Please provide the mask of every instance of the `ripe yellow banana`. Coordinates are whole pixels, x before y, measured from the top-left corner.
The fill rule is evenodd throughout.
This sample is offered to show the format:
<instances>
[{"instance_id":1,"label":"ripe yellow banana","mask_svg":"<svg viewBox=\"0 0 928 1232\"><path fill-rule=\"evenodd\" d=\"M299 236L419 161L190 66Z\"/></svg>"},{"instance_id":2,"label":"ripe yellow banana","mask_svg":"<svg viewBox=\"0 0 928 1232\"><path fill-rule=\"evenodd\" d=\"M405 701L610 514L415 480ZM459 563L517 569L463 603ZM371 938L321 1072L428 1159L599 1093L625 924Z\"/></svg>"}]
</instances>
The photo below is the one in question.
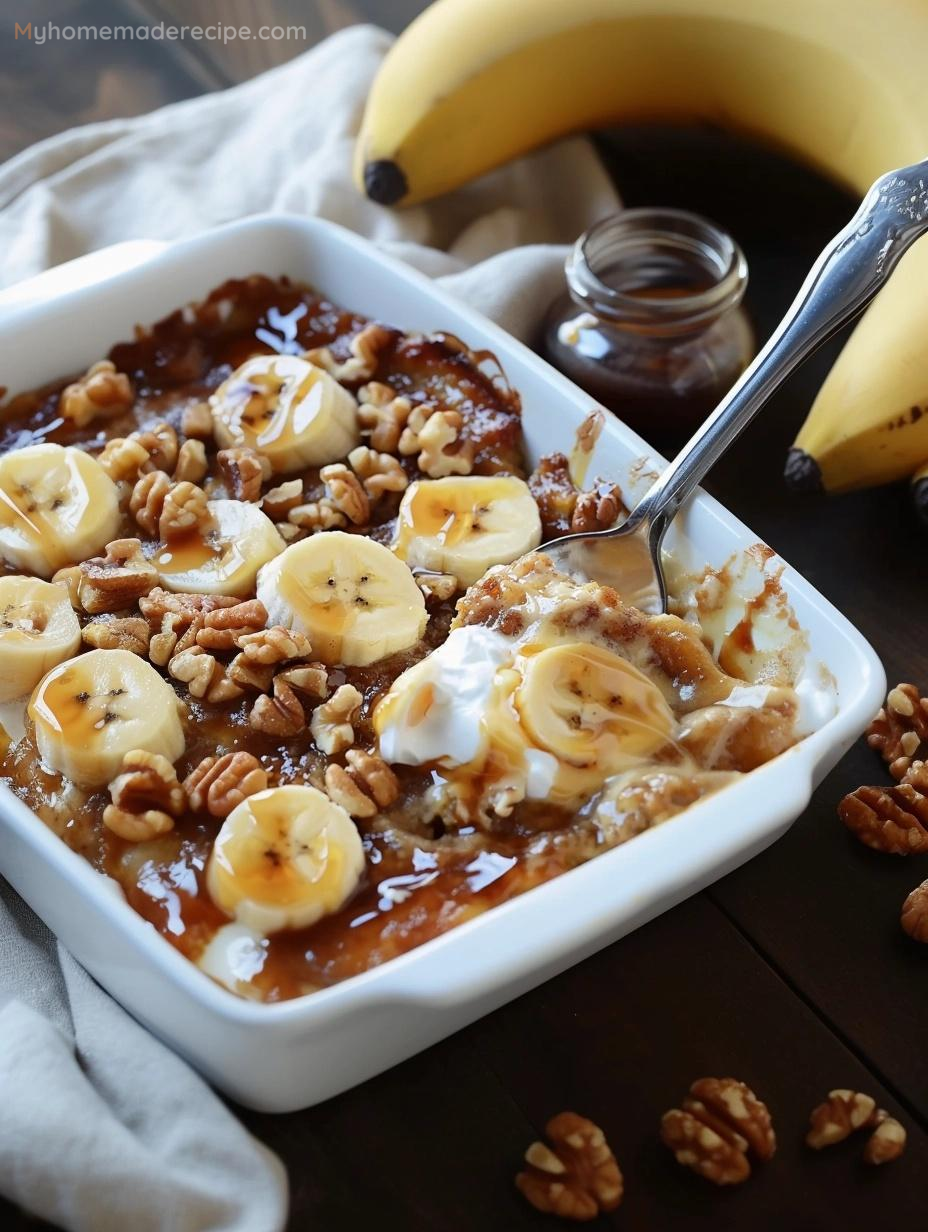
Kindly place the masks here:
<instances>
[{"instance_id":1,"label":"ripe yellow banana","mask_svg":"<svg viewBox=\"0 0 928 1232\"><path fill-rule=\"evenodd\" d=\"M928 98L924 90L928 11L923 0L597 0L438 0L403 33L385 60L371 91L357 147L355 177L370 197L384 204L412 204L447 191L557 136L610 123L647 120L707 121L768 140L862 192L883 172L928 157ZM849 341L817 400L788 467L791 482L840 490L909 476L928 456L928 238L912 247Z\"/></svg>"}]
</instances>

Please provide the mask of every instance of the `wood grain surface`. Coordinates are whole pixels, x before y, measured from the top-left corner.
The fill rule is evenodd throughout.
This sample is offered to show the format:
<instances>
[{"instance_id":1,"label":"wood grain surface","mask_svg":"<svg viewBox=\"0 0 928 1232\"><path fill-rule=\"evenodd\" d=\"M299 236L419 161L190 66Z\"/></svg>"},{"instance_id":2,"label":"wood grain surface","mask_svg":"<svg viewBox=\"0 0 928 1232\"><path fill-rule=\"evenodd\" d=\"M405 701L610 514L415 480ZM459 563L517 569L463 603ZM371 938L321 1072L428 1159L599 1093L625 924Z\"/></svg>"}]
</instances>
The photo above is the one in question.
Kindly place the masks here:
<instances>
[{"instance_id":1,"label":"wood grain surface","mask_svg":"<svg viewBox=\"0 0 928 1232\"><path fill-rule=\"evenodd\" d=\"M905 893L928 874L928 863L877 855L850 839L834 814L838 799L859 783L885 781L878 759L860 743L819 789L806 812L778 844L698 897L417 1058L316 1109L277 1118L238 1110L246 1124L286 1161L292 1185L292 1229L349 1232L363 1228L499 1232L555 1226L526 1206L511 1184L524 1148L553 1113L571 1107L603 1125L626 1175L627 1199L602 1225L653 1232L678 1225L780 1232L924 1226L928 1130L928 951L905 938L897 920ZM132 113L240 81L295 54L337 27L361 20L400 30L421 7L415 0L79 0L41 0L28 6L32 21L103 23L174 21L306 25L306 41L189 44L107 43L75 50L67 45L24 46L3 29L0 44L0 158L73 124ZM925 552L901 487L831 499L793 496L782 486L782 458L839 344L835 342L792 379L716 470L707 486L851 618L882 656L890 678L928 683ZM636 129L602 135L598 144L628 204L672 205L703 211L730 229L747 252L752 277L747 301L761 339L772 329L820 248L852 212L853 201L806 169L716 132ZM737 1191L721 1192L677 1167L656 1136L660 1114L701 1074L736 1075L752 1084L771 1107L781 1147L774 1160ZM859 1087L901 1117L910 1134L904 1159L884 1169L863 1168L858 1140L816 1155L801 1146L809 1109L833 1086ZM0 1204L3 1228L36 1228L36 1221Z\"/></svg>"}]
</instances>

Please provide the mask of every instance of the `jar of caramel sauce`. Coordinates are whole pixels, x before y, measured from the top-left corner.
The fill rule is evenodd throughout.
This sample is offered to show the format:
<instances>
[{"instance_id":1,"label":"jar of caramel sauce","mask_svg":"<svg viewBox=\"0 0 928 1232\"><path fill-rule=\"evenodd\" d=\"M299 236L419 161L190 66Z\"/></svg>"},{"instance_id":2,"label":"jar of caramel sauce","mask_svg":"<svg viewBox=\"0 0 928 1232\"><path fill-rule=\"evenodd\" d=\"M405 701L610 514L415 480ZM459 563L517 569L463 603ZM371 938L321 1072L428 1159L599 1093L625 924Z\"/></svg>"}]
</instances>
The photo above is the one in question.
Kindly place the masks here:
<instances>
[{"instance_id":1,"label":"jar of caramel sauce","mask_svg":"<svg viewBox=\"0 0 928 1232\"><path fill-rule=\"evenodd\" d=\"M550 362L648 440L660 446L681 444L711 411L751 359L754 348L753 332L741 304L747 284L747 264L739 247L729 235L704 218L676 209L630 209L601 220L579 238L565 262L567 289L551 305L544 325L543 350Z\"/></svg>"}]
</instances>

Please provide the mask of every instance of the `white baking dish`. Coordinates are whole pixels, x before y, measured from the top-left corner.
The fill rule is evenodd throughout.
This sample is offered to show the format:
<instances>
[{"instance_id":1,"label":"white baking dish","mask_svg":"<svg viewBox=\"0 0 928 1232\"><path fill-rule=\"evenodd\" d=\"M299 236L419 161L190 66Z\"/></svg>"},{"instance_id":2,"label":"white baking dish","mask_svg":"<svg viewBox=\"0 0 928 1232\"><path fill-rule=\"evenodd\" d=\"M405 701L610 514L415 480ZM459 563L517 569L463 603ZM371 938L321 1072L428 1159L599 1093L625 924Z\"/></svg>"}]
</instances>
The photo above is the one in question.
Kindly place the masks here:
<instances>
[{"instance_id":1,"label":"white baking dish","mask_svg":"<svg viewBox=\"0 0 928 1232\"><path fill-rule=\"evenodd\" d=\"M231 1096L259 1110L289 1111L323 1100L402 1060L613 941L744 862L780 836L806 805L813 787L849 747L879 706L886 685L881 665L861 635L801 577L787 567L783 580L813 652L836 678L838 702L836 715L787 753L667 823L405 955L336 987L287 1003L266 1005L240 1000L201 973L125 903L118 888L70 850L7 790L0 794L0 870L91 973L129 1010ZM151 322L230 277L258 272L308 281L345 306L410 330L449 330L474 346L494 351L523 399L525 434L531 454L570 448L575 430L591 409L590 399L505 332L451 298L426 279L343 229L305 218L257 217L175 245L118 245L0 296L0 381L14 392L80 369L130 334L135 322ZM715 564L756 541L748 529L707 495L698 494L672 533L685 538L693 558ZM614 475L635 496L629 468L648 450L640 439L610 416L590 472Z\"/></svg>"}]
</instances>

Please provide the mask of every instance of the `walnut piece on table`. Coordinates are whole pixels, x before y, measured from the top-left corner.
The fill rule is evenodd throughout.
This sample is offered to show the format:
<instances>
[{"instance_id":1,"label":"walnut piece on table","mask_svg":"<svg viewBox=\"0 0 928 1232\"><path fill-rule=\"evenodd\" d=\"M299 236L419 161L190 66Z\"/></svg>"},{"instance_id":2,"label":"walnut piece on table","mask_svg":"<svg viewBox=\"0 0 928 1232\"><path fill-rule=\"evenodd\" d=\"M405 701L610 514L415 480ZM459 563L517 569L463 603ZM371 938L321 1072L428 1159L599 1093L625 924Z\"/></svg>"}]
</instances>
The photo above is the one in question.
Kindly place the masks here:
<instances>
[{"instance_id":1,"label":"walnut piece on table","mask_svg":"<svg viewBox=\"0 0 928 1232\"><path fill-rule=\"evenodd\" d=\"M838 808L840 818L856 837L867 846L890 854L901 855L917 854L928 851L928 762L912 761L899 784L888 787L863 786L844 797Z\"/></svg>"},{"instance_id":2,"label":"walnut piece on table","mask_svg":"<svg viewBox=\"0 0 928 1232\"><path fill-rule=\"evenodd\" d=\"M175 818L181 815L187 804L186 792L179 782L173 765L163 756L142 750L133 750L124 755L119 773L109 786L112 803L106 806L103 813L103 823L111 830L127 842L143 842L169 831L173 828Z\"/></svg>"},{"instance_id":3,"label":"walnut piece on table","mask_svg":"<svg viewBox=\"0 0 928 1232\"><path fill-rule=\"evenodd\" d=\"M678 1162L717 1185L740 1184L750 1176L749 1150L759 1160L768 1161L776 1150L776 1141L769 1110L747 1085L732 1078L703 1078L693 1083L681 1106L664 1113L661 1125L661 1140L673 1151Z\"/></svg>"},{"instance_id":4,"label":"walnut piece on table","mask_svg":"<svg viewBox=\"0 0 928 1232\"><path fill-rule=\"evenodd\" d=\"M538 1210L575 1221L592 1221L601 1211L610 1211L618 1207L623 1196L624 1184L622 1173L601 1129L588 1119L572 1112L562 1112L548 1121L545 1131L551 1145L534 1141L525 1152L526 1168L517 1174L515 1182L522 1195Z\"/></svg>"},{"instance_id":5,"label":"walnut piece on table","mask_svg":"<svg viewBox=\"0 0 928 1232\"><path fill-rule=\"evenodd\" d=\"M835 1089L829 1092L827 1099L813 1110L810 1116L810 1127L805 1140L807 1145L817 1150L841 1142L857 1131L868 1129L873 1130L863 1152L864 1163L877 1165L892 1161L903 1153L906 1143L906 1132L903 1126L883 1109L878 1109L874 1099L867 1094L847 1089Z\"/></svg>"},{"instance_id":6,"label":"walnut piece on table","mask_svg":"<svg viewBox=\"0 0 928 1232\"><path fill-rule=\"evenodd\" d=\"M919 689L912 683L900 683L889 691L885 704L871 724L867 734L867 745L880 752L894 779L902 779L916 756L928 743L928 698L921 697Z\"/></svg>"},{"instance_id":7,"label":"walnut piece on table","mask_svg":"<svg viewBox=\"0 0 928 1232\"><path fill-rule=\"evenodd\" d=\"M910 892L903 905L901 915L901 923L904 930L912 939L922 943L928 943L928 879Z\"/></svg>"},{"instance_id":8,"label":"walnut piece on table","mask_svg":"<svg viewBox=\"0 0 928 1232\"><path fill-rule=\"evenodd\" d=\"M219 756L206 756L193 768L182 782L193 812L208 812L211 817L224 818L247 797L265 789L268 784L268 775L256 757L246 751L235 751Z\"/></svg>"}]
</instances>

